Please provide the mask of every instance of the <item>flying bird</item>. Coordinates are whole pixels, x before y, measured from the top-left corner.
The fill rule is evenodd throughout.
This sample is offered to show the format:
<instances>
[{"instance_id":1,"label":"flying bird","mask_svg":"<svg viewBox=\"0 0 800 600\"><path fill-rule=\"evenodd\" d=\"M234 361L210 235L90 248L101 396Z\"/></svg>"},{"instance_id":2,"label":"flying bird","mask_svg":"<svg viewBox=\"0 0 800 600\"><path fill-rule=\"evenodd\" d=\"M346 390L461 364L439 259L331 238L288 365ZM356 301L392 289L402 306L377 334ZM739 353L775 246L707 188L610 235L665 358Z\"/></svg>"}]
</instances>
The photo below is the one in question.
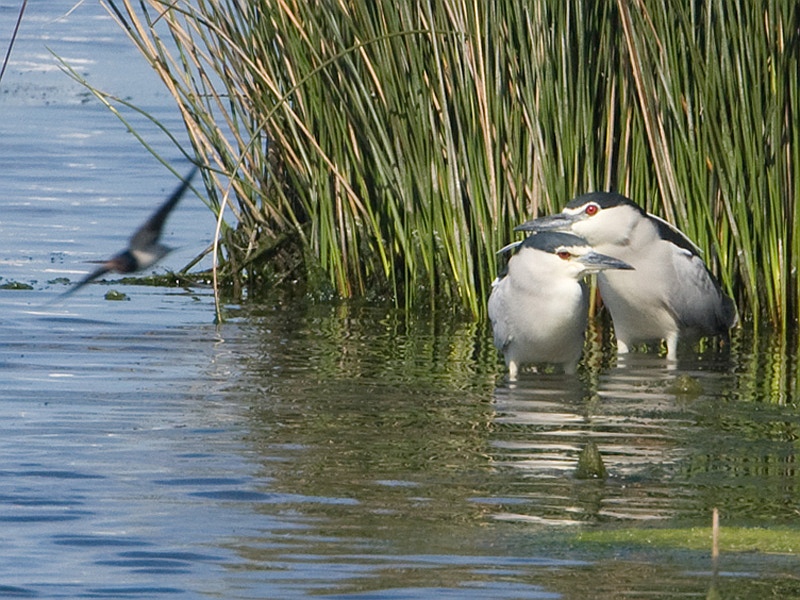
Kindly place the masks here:
<instances>
[{"instance_id":1,"label":"flying bird","mask_svg":"<svg viewBox=\"0 0 800 600\"><path fill-rule=\"evenodd\" d=\"M71 288L58 297L62 299L74 293L87 284L110 272L116 272L122 274L131 273L145 269L155 264L173 249L159 242L166 219L185 193L191 180L197 171L195 166L171 195L139 229L131 236L128 248L109 259L104 261L88 261L102 265Z\"/></svg>"}]
</instances>

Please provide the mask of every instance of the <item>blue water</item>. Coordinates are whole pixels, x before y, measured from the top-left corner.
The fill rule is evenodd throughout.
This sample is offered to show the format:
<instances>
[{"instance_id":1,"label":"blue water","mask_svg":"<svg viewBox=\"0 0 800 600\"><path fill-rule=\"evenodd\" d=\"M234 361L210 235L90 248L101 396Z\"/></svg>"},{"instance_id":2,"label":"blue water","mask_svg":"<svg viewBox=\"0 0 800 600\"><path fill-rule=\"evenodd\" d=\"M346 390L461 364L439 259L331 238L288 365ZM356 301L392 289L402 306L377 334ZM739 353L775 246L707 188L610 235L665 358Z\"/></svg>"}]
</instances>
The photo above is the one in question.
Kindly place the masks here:
<instances>
[{"instance_id":1,"label":"blue water","mask_svg":"<svg viewBox=\"0 0 800 600\"><path fill-rule=\"evenodd\" d=\"M715 589L730 597L799 596L798 563L793 552L726 554L715 567L706 549L581 544L579 531L620 528L708 526L712 506L721 509L723 526L793 527L800 504L794 461L800 421L791 377L779 376L796 368L794 356L738 334L728 351L691 356L672 371L656 355L634 355L618 364L611 358L579 379L543 374L507 385L485 324L463 323L445 314L409 317L389 308L277 300L255 307L226 306L227 322L217 327L209 288L157 288L98 281L58 305L48 303L92 267L85 262L111 256L175 185L177 179L145 150L118 119L61 70L51 51L70 63L93 84L144 108L177 133L182 125L169 97L103 8L92 2L76 4L31 2L8 72L0 85L0 285L13 281L30 289L0 289L0 597L61 598L162 598L513 599L705 596ZM178 270L210 244L215 220L198 196L189 194L169 219L163 241L177 248L154 271ZM577 458L589 440L599 447L609 474L607 480L576 480ZM182 172L188 168L179 151L143 119L129 115L151 145ZM10 34L19 4L0 0L0 47ZM687 396L671 387L680 374L694 378L703 391ZM105 301L109 289L125 292L128 301Z\"/></svg>"}]
</instances>

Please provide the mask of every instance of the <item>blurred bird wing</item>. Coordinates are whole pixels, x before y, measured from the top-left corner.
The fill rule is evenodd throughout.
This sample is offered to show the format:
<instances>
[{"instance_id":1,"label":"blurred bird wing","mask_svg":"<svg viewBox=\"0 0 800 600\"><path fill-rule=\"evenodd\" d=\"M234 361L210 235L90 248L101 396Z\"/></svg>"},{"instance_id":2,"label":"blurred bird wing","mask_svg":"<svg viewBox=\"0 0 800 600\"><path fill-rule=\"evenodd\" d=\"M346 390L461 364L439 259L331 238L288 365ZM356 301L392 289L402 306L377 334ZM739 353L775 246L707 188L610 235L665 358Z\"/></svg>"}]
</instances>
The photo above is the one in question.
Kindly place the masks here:
<instances>
[{"instance_id":1,"label":"blurred bird wing","mask_svg":"<svg viewBox=\"0 0 800 600\"><path fill-rule=\"evenodd\" d=\"M145 249L157 242L161 235L166 220L168 216L188 189L191 180L198 169L194 167L172 194L156 211L133 235L130 239L130 248L138 250Z\"/></svg>"},{"instance_id":2,"label":"blurred bird wing","mask_svg":"<svg viewBox=\"0 0 800 600\"><path fill-rule=\"evenodd\" d=\"M59 300L63 299L71 295L87 284L97 279L107 273L111 271L110 265L110 261L108 262L104 262L101 267L100 267L57 297L56 299Z\"/></svg>"}]
</instances>

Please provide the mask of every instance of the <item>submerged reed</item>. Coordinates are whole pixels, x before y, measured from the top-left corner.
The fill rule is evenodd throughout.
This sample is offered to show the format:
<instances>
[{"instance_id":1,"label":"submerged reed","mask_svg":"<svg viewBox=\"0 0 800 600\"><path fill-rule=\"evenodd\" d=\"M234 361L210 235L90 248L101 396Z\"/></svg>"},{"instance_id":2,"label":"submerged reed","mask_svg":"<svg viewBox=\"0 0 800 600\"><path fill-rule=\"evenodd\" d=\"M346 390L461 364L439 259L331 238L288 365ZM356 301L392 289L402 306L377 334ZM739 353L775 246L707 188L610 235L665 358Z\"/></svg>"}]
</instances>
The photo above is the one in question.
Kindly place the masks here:
<instances>
[{"instance_id":1,"label":"submerged reed","mask_svg":"<svg viewBox=\"0 0 800 600\"><path fill-rule=\"evenodd\" d=\"M267 277L301 276L342 296L387 296L406 306L450 302L476 315L482 312L496 268L495 251L513 238L512 227L541 211L552 212L579 193L599 189L616 189L685 230L701 247L726 288L736 296L741 312L784 326L796 317L800 287L796 272L800 241L793 235L798 213L798 9L790 0L711 2L648 0L586 3L573 0L497 1L409 0L405 2L273 0L107 0L113 13L176 99L198 159L211 167L204 174L220 224L220 274L255 290Z\"/></svg>"}]
</instances>

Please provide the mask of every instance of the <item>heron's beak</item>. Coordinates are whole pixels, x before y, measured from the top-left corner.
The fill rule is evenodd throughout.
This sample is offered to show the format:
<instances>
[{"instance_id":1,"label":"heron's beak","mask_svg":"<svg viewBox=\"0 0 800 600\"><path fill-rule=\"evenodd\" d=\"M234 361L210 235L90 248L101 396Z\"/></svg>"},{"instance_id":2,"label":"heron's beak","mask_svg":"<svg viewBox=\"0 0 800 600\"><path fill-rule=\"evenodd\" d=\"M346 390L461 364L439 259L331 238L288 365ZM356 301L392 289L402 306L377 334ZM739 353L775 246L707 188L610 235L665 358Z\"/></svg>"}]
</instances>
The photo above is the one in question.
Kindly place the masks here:
<instances>
[{"instance_id":1,"label":"heron's beak","mask_svg":"<svg viewBox=\"0 0 800 600\"><path fill-rule=\"evenodd\" d=\"M547 216L528 221L516 227L514 231L528 231L532 232L549 231L570 231L573 223L580 219L580 215L574 215L562 213L558 213Z\"/></svg>"},{"instance_id":2,"label":"heron's beak","mask_svg":"<svg viewBox=\"0 0 800 600\"><path fill-rule=\"evenodd\" d=\"M587 273L594 273L609 269L632 270L635 268L623 261L606 255L591 251L586 254L576 258L575 260L583 264Z\"/></svg>"}]
</instances>

